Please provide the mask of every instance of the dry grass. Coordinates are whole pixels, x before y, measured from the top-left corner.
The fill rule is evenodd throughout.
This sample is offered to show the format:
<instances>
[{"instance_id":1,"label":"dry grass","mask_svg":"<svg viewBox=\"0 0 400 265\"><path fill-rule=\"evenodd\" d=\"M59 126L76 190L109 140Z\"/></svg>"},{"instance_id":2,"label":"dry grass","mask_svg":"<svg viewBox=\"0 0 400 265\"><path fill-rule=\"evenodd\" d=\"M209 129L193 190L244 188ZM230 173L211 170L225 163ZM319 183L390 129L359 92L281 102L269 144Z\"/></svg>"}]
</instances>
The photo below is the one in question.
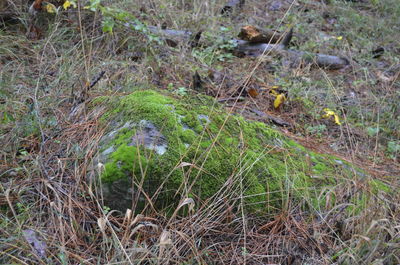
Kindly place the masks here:
<instances>
[{"instance_id":1,"label":"dry grass","mask_svg":"<svg viewBox=\"0 0 400 265\"><path fill-rule=\"evenodd\" d=\"M349 29L348 38L354 42L319 45L319 26L306 24L308 19L321 20L322 13L329 8L319 1L284 3L281 11L272 12L267 9L272 1L246 1L245 10L233 18L216 16L224 1L158 1L121 1L114 4L127 10L150 25L166 23L170 28L206 31L204 42L221 37L221 26L225 36L234 36L240 27L248 23L285 30L285 23L293 23L297 28L295 43L299 49L317 49L329 53L336 52L358 60L347 71L331 73L320 69L283 67L273 55L260 59L230 57L216 45L212 49L198 48L197 53L186 47L171 48L148 42L145 35L123 28L116 28L113 36L101 33L101 15L71 12L53 17L43 39L33 41L26 38L19 26L10 25L0 32L0 102L1 106L0 195L0 263L11 264L400 264L400 195L385 192L373 193L356 178L334 188L335 206L329 211L314 209L305 212L301 205L311 200L305 196L301 202L288 201L284 208L265 216L246 215L243 194L243 173L252 165L242 165L219 192L190 211L191 201L183 199L173 215L155 211L116 213L103 206L101 194L89 169L104 129L98 120L101 113L86 113L85 103L98 96L130 93L137 87L155 87L165 90L171 82L174 88L191 86L191 77L196 69L204 78L211 69L221 71L224 77L216 84L208 83L221 99L252 86L279 85L289 91L289 100L280 113L273 111L271 97L246 98L244 102L235 101L226 110L240 112L251 118L244 107L256 107L292 122L296 126L283 132L316 151L339 155L360 166L373 176L399 188L398 152L387 153L387 142L399 141L397 116L398 78L390 82L380 80L381 66L364 54L375 44L357 30L373 31L369 27ZM389 54L379 61L388 67L384 73L390 77L396 76L398 57L390 57L400 49L388 32L381 32L387 39L374 41L386 46ZM376 19L379 14L392 14L382 5L344 3L336 0L334 8L342 10L360 10ZM322 107L331 107L341 112L346 125L339 127L319 118ZM348 214L349 200L361 191L371 194L364 210ZM46 242L45 254L38 253L38 245L28 243L23 233L27 230L35 230L38 242ZM107 72L91 90L87 91L86 82L94 79L102 70ZM307 127L326 126L319 136L311 135ZM383 128L371 136L365 131L364 127ZM339 27L330 33L337 35L346 33ZM353 92L357 97L344 101ZM364 53L357 51L361 44L365 49ZM394 28L399 24L390 20ZM23 25L30 22L25 18Z\"/></svg>"}]
</instances>

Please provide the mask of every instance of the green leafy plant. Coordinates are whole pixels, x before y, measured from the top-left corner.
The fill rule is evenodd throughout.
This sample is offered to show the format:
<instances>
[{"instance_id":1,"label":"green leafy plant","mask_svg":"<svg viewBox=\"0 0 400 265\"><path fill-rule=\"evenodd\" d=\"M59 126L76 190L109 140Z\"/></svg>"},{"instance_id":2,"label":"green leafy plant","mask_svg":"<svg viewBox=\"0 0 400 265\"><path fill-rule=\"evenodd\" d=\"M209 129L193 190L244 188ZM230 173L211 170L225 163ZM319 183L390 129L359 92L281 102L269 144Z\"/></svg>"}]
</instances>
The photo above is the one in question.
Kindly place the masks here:
<instances>
[{"instance_id":1,"label":"green leafy plant","mask_svg":"<svg viewBox=\"0 0 400 265\"><path fill-rule=\"evenodd\" d=\"M186 96L188 92L187 88L183 87L181 87L177 88L174 92L176 94L182 96Z\"/></svg>"},{"instance_id":2,"label":"green leafy plant","mask_svg":"<svg viewBox=\"0 0 400 265\"><path fill-rule=\"evenodd\" d=\"M107 206L103 206L103 210L105 214L108 214L111 210L111 208Z\"/></svg>"}]
</instances>

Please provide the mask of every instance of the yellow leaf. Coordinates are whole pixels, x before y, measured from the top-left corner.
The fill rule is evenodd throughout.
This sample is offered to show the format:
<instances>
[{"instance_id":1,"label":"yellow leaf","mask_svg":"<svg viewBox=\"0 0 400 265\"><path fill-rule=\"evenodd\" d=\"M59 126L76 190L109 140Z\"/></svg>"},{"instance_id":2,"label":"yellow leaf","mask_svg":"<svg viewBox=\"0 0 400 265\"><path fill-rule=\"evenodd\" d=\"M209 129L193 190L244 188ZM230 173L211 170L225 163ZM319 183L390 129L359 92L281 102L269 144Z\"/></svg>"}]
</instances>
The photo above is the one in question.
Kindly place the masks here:
<instances>
[{"instance_id":1,"label":"yellow leaf","mask_svg":"<svg viewBox=\"0 0 400 265\"><path fill-rule=\"evenodd\" d=\"M333 111L327 108L324 109L325 115L324 113L323 118L328 118L336 113L333 112Z\"/></svg>"},{"instance_id":2,"label":"yellow leaf","mask_svg":"<svg viewBox=\"0 0 400 265\"><path fill-rule=\"evenodd\" d=\"M46 11L49 13L56 13L57 11L56 7L52 4L51 3L47 3L45 6Z\"/></svg>"},{"instance_id":3,"label":"yellow leaf","mask_svg":"<svg viewBox=\"0 0 400 265\"><path fill-rule=\"evenodd\" d=\"M276 97L280 94L276 91L277 90L272 89L270 90L270 94Z\"/></svg>"},{"instance_id":4,"label":"yellow leaf","mask_svg":"<svg viewBox=\"0 0 400 265\"><path fill-rule=\"evenodd\" d=\"M71 6L71 2L67 0L67 1L64 2L63 6L64 10L66 10Z\"/></svg>"},{"instance_id":5,"label":"yellow leaf","mask_svg":"<svg viewBox=\"0 0 400 265\"><path fill-rule=\"evenodd\" d=\"M277 95L274 101L274 108L276 109L280 107L284 102L286 99L285 95L284 94L281 94Z\"/></svg>"},{"instance_id":6,"label":"yellow leaf","mask_svg":"<svg viewBox=\"0 0 400 265\"><path fill-rule=\"evenodd\" d=\"M343 38L342 36L339 36L335 39L340 40L344 39Z\"/></svg>"},{"instance_id":7,"label":"yellow leaf","mask_svg":"<svg viewBox=\"0 0 400 265\"><path fill-rule=\"evenodd\" d=\"M341 125L341 123L338 115L333 111L328 108L325 108L324 110L325 114L321 117L326 118L330 118L332 115L334 118L334 120L337 125Z\"/></svg>"},{"instance_id":8,"label":"yellow leaf","mask_svg":"<svg viewBox=\"0 0 400 265\"><path fill-rule=\"evenodd\" d=\"M68 0L64 2L63 6L64 10L66 10L70 7L72 6L74 8L78 7L77 6L75 2L76 1L70 1Z\"/></svg>"},{"instance_id":9,"label":"yellow leaf","mask_svg":"<svg viewBox=\"0 0 400 265\"><path fill-rule=\"evenodd\" d=\"M341 125L341 123L339 119L339 117L336 113L334 116L335 122L337 125Z\"/></svg>"}]
</instances>

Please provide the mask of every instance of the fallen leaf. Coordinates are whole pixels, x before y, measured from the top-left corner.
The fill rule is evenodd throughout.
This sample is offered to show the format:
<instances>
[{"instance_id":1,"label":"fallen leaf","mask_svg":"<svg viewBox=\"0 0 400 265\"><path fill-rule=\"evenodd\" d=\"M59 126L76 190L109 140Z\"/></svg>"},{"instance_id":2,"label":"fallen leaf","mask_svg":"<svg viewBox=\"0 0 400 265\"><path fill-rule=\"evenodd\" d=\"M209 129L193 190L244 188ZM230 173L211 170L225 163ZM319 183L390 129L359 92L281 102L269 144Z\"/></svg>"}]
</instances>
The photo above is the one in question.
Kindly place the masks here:
<instances>
[{"instance_id":1,"label":"fallen leaf","mask_svg":"<svg viewBox=\"0 0 400 265\"><path fill-rule=\"evenodd\" d=\"M325 114L321 117L325 118L329 118L333 116L334 118L334 120L337 125L341 125L341 123L338 115L333 111L328 108L325 108L324 110Z\"/></svg>"},{"instance_id":2,"label":"fallen leaf","mask_svg":"<svg viewBox=\"0 0 400 265\"><path fill-rule=\"evenodd\" d=\"M277 109L283 104L286 99L285 95L282 93L280 94L278 94L275 99L274 102L274 108Z\"/></svg>"},{"instance_id":3,"label":"fallen leaf","mask_svg":"<svg viewBox=\"0 0 400 265\"><path fill-rule=\"evenodd\" d=\"M64 2L63 6L64 10L66 10L71 6L71 2L67 0L67 1Z\"/></svg>"},{"instance_id":4,"label":"fallen leaf","mask_svg":"<svg viewBox=\"0 0 400 265\"><path fill-rule=\"evenodd\" d=\"M275 86L271 88L274 88L270 90L270 94L276 97L277 96L280 94L274 89L278 88Z\"/></svg>"},{"instance_id":5,"label":"fallen leaf","mask_svg":"<svg viewBox=\"0 0 400 265\"><path fill-rule=\"evenodd\" d=\"M283 104L286 99L286 97L285 93L282 93L282 91L277 91L274 89L279 89L279 86L273 86L271 90L270 89L270 94L274 96L275 97L274 104L274 108L277 109Z\"/></svg>"},{"instance_id":6,"label":"fallen leaf","mask_svg":"<svg viewBox=\"0 0 400 265\"><path fill-rule=\"evenodd\" d=\"M249 91L247 91L249 95L253 98L256 98L257 97L259 93L258 93L257 89L251 88L249 89L247 90Z\"/></svg>"},{"instance_id":7,"label":"fallen leaf","mask_svg":"<svg viewBox=\"0 0 400 265\"><path fill-rule=\"evenodd\" d=\"M68 0L64 2L63 6L64 10L66 10L70 7L72 6L74 8L78 7L77 6L75 2L73 1L68 1Z\"/></svg>"},{"instance_id":8,"label":"fallen leaf","mask_svg":"<svg viewBox=\"0 0 400 265\"><path fill-rule=\"evenodd\" d=\"M50 3L46 3L45 8L45 10L49 13L55 13L57 12L57 8L52 4Z\"/></svg>"}]
</instances>

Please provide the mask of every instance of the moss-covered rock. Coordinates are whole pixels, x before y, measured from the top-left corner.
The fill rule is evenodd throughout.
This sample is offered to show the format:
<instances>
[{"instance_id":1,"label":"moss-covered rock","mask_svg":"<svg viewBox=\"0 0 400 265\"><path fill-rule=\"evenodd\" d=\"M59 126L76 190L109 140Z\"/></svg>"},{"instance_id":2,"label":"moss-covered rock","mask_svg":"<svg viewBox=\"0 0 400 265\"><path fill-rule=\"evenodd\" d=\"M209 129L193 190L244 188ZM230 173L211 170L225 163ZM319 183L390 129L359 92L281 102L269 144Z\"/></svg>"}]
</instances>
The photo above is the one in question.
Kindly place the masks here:
<instances>
[{"instance_id":1,"label":"moss-covered rock","mask_svg":"<svg viewBox=\"0 0 400 265\"><path fill-rule=\"evenodd\" d=\"M326 204L322 190L352 176L352 168L337 158L314 153L284 136L277 131L263 123L245 120L242 116L229 115L207 98L193 99L175 99L147 89L120 97L101 97L95 103L107 106L107 112L103 115L102 120L109 130L100 140L98 161L105 166L100 176L106 205L117 209L132 208L132 200L142 207L151 200L151 206L157 209L175 207L181 198L191 197L196 201L203 201L212 197L218 192L230 191L220 197L240 200L243 197L248 211L264 211L282 207L284 203L302 198L315 208Z\"/></svg>"}]
</instances>

